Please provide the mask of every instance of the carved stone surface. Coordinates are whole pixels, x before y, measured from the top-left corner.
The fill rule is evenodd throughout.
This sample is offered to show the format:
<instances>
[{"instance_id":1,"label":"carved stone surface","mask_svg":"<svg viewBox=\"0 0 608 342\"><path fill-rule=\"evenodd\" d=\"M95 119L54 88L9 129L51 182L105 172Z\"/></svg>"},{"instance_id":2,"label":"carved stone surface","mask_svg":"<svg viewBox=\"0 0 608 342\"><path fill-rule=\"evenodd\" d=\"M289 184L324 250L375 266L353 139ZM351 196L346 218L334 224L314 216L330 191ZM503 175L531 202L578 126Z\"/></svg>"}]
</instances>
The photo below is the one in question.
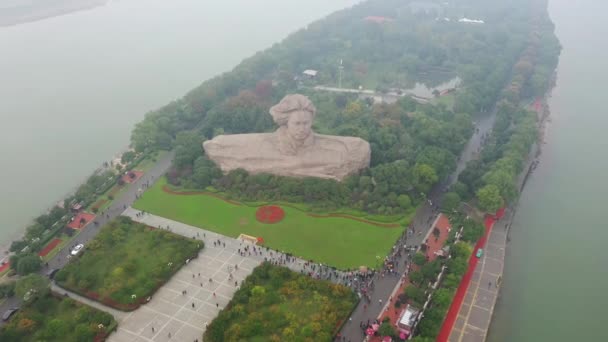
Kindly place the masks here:
<instances>
[{"instance_id":1,"label":"carved stone surface","mask_svg":"<svg viewBox=\"0 0 608 342\"><path fill-rule=\"evenodd\" d=\"M307 97L297 94L285 96L281 102L270 109L270 113L279 127L274 133L261 133L226 135L220 135L203 143L203 147L207 156L212 160L225 172L240 168L244 169L253 174L264 173L295 177L315 177L341 180L348 175L356 172L361 169L369 167L371 152L369 143L360 138L324 135L314 133L311 128L316 111L315 107Z\"/></svg>"}]
</instances>

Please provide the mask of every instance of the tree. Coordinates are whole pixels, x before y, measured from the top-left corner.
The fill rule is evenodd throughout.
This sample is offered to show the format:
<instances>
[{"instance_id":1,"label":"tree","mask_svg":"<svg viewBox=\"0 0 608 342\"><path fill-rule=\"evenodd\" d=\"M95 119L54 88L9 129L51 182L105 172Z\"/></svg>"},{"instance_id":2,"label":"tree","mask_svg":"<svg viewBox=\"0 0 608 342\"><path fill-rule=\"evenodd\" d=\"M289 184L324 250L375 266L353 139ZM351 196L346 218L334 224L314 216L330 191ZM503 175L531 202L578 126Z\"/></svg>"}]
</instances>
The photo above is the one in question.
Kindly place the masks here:
<instances>
[{"instance_id":1,"label":"tree","mask_svg":"<svg viewBox=\"0 0 608 342\"><path fill-rule=\"evenodd\" d=\"M410 197L404 194L402 194L397 197L397 202L402 209L406 210L410 208L411 206L411 201Z\"/></svg>"},{"instance_id":2,"label":"tree","mask_svg":"<svg viewBox=\"0 0 608 342\"><path fill-rule=\"evenodd\" d=\"M485 211L490 213L494 213L504 205L504 201L500 194L500 191L497 186L492 184L488 184L480 189L476 193L480 208Z\"/></svg>"},{"instance_id":3,"label":"tree","mask_svg":"<svg viewBox=\"0 0 608 342\"><path fill-rule=\"evenodd\" d=\"M453 258L467 258L469 257L471 253L471 249L467 243L462 242L458 242L458 243L453 244L450 250L450 254L451 254Z\"/></svg>"},{"instance_id":4,"label":"tree","mask_svg":"<svg viewBox=\"0 0 608 342\"><path fill-rule=\"evenodd\" d=\"M31 273L36 272L41 268L41 261L39 256L32 254L28 254L19 258L17 263L16 272L20 275L26 275Z\"/></svg>"},{"instance_id":5,"label":"tree","mask_svg":"<svg viewBox=\"0 0 608 342\"><path fill-rule=\"evenodd\" d=\"M49 291L50 283L47 278L37 274L30 274L18 280L15 287L15 292L18 297L22 298L26 301L31 301L35 298L44 297Z\"/></svg>"},{"instance_id":6,"label":"tree","mask_svg":"<svg viewBox=\"0 0 608 342\"><path fill-rule=\"evenodd\" d=\"M419 271L416 271L409 273L409 278L412 282L416 284L420 284L423 280L423 276L421 272Z\"/></svg>"},{"instance_id":7,"label":"tree","mask_svg":"<svg viewBox=\"0 0 608 342\"><path fill-rule=\"evenodd\" d=\"M413 183L415 188L420 192L427 193L430 189L438 180L437 176L434 169L430 166L426 164L415 164L413 171Z\"/></svg>"},{"instance_id":8,"label":"tree","mask_svg":"<svg viewBox=\"0 0 608 342\"><path fill-rule=\"evenodd\" d=\"M21 240L16 240L12 242L9 250L12 252L18 252L28 245L27 241Z\"/></svg>"},{"instance_id":9,"label":"tree","mask_svg":"<svg viewBox=\"0 0 608 342\"><path fill-rule=\"evenodd\" d=\"M15 294L15 281L11 281L0 284L0 298L4 298L11 297Z\"/></svg>"},{"instance_id":10,"label":"tree","mask_svg":"<svg viewBox=\"0 0 608 342\"><path fill-rule=\"evenodd\" d=\"M433 295L432 302L434 306L437 306L441 308L446 308L450 305L452 298L452 293L449 289L439 288Z\"/></svg>"},{"instance_id":11,"label":"tree","mask_svg":"<svg viewBox=\"0 0 608 342\"><path fill-rule=\"evenodd\" d=\"M136 156L136 153L133 151L127 151L123 153L121 157L121 163L123 164L127 164L134 160Z\"/></svg>"},{"instance_id":12,"label":"tree","mask_svg":"<svg viewBox=\"0 0 608 342\"><path fill-rule=\"evenodd\" d=\"M456 193L454 192L449 192L444 195L441 204L442 209L447 212L450 212L458 208L460 204L461 200L460 196Z\"/></svg>"},{"instance_id":13,"label":"tree","mask_svg":"<svg viewBox=\"0 0 608 342\"><path fill-rule=\"evenodd\" d=\"M45 330L45 335L49 337L50 338L57 338L62 336L66 334L67 333L69 328L67 323L64 321L56 318L49 321Z\"/></svg>"},{"instance_id":14,"label":"tree","mask_svg":"<svg viewBox=\"0 0 608 342\"><path fill-rule=\"evenodd\" d=\"M381 336L387 336L394 337L396 334L396 330L390 322L391 321L386 321L382 323L378 331L379 332Z\"/></svg>"},{"instance_id":15,"label":"tree","mask_svg":"<svg viewBox=\"0 0 608 342\"><path fill-rule=\"evenodd\" d=\"M425 264L427 262L426 257L423 253L419 252L418 252L414 255L413 260L414 264L421 266Z\"/></svg>"},{"instance_id":16,"label":"tree","mask_svg":"<svg viewBox=\"0 0 608 342\"><path fill-rule=\"evenodd\" d=\"M515 186L514 175L516 174L515 167L510 165L508 166L499 166L497 161L494 169L490 172L483 176L483 181L487 184L495 185L499 190L501 197L506 201L510 201L514 199L517 195L517 190ZM502 161L506 160L504 157Z\"/></svg>"},{"instance_id":17,"label":"tree","mask_svg":"<svg viewBox=\"0 0 608 342\"><path fill-rule=\"evenodd\" d=\"M418 287L414 285L409 285L404 291L404 293L406 297L417 305L423 305L426 299L426 296L423 290Z\"/></svg>"}]
</instances>

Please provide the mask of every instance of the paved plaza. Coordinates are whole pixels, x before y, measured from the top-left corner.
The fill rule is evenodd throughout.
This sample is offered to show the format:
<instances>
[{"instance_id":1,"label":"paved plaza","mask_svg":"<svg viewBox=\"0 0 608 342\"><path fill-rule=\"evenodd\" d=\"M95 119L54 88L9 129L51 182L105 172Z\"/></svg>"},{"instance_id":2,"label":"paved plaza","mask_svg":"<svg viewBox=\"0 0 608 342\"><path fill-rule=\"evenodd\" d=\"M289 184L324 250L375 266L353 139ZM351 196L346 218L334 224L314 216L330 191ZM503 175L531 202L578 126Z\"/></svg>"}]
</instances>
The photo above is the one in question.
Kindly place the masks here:
<instances>
[{"instance_id":1,"label":"paved plaza","mask_svg":"<svg viewBox=\"0 0 608 342\"><path fill-rule=\"evenodd\" d=\"M241 283L268 255L257 254L242 256L237 251L250 243L241 241L199 228L149 214L142 214L137 210L129 208L122 214L150 226L168 230L180 235L205 241L205 247L199 254L198 258L192 260L175 274L170 281L157 291L149 303L123 317L116 317L119 322L117 331L110 336L109 341L113 342L176 341L201 341L206 327L229 302ZM304 260L296 260L284 266L299 272L305 264ZM282 254L273 253L275 258ZM213 244L219 240L217 247Z\"/></svg>"},{"instance_id":2,"label":"paved plaza","mask_svg":"<svg viewBox=\"0 0 608 342\"><path fill-rule=\"evenodd\" d=\"M117 332L111 335L109 341L123 342L130 341L190 341L201 340L206 327L228 303L237 289L235 282L239 283L250 274L255 267L259 265L261 261L250 258L242 257L234 250L207 244L196 259L192 260L173 276L170 281L155 293L151 301L137 310L127 315L119 324ZM239 265L237 270L234 265Z\"/></svg>"}]
</instances>

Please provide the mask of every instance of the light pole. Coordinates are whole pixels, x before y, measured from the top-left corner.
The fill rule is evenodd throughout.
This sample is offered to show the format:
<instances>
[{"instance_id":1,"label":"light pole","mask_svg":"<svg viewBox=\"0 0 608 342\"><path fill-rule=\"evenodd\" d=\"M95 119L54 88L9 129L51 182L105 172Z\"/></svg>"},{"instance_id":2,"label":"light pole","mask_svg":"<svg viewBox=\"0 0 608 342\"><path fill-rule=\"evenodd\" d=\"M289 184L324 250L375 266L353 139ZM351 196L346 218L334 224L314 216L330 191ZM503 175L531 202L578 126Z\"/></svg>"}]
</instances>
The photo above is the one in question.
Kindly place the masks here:
<instances>
[{"instance_id":1,"label":"light pole","mask_svg":"<svg viewBox=\"0 0 608 342\"><path fill-rule=\"evenodd\" d=\"M343 65L343 61L341 58L339 68L339 83L338 88L342 89L342 73L344 68Z\"/></svg>"}]
</instances>

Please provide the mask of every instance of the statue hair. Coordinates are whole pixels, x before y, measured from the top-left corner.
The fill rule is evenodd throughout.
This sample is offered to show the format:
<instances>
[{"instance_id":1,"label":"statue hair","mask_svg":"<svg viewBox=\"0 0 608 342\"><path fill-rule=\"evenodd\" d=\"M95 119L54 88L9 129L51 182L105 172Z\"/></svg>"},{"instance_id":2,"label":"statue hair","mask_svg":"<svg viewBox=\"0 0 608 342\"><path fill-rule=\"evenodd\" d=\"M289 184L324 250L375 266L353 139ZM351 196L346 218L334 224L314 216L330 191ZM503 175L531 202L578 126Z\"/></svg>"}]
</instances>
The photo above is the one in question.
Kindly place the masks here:
<instances>
[{"instance_id":1,"label":"statue hair","mask_svg":"<svg viewBox=\"0 0 608 342\"><path fill-rule=\"evenodd\" d=\"M285 96L279 103L270 108L269 112L271 115L275 123L280 126L285 126L288 120L291 113L298 111L305 111L311 113L313 120L316 114L316 109L312 102L306 96L298 94L291 94Z\"/></svg>"}]
</instances>

